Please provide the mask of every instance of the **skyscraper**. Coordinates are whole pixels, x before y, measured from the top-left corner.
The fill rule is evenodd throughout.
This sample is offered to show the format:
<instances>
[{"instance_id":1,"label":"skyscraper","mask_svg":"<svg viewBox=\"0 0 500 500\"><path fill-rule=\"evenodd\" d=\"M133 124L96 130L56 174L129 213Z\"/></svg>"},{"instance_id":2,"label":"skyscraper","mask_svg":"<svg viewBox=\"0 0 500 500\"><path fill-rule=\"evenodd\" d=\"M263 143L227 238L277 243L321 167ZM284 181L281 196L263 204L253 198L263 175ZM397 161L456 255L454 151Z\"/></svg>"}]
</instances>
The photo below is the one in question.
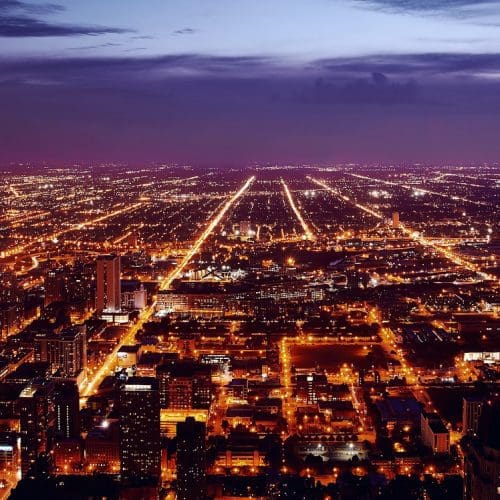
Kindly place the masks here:
<instances>
[{"instance_id":1,"label":"skyscraper","mask_svg":"<svg viewBox=\"0 0 500 500\"><path fill-rule=\"evenodd\" d=\"M393 212L392 215L392 227L396 229L400 227L400 219L399 212Z\"/></svg>"},{"instance_id":2,"label":"skyscraper","mask_svg":"<svg viewBox=\"0 0 500 500\"><path fill-rule=\"evenodd\" d=\"M53 383L45 380L37 380L25 388L21 393L19 399L20 424L21 446L21 467L22 475L25 476L40 454L48 450L50 430L53 425L54 417L54 388Z\"/></svg>"},{"instance_id":3,"label":"skyscraper","mask_svg":"<svg viewBox=\"0 0 500 500\"><path fill-rule=\"evenodd\" d=\"M485 402L484 397L480 396L463 396L462 415L462 434L476 435L478 427L479 418L481 413L482 408Z\"/></svg>"},{"instance_id":4,"label":"skyscraper","mask_svg":"<svg viewBox=\"0 0 500 500\"><path fill-rule=\"evenodd\" d=\"M96 296L96 309L100 312L104 311L111 312L119 312L121 308L120 265L120 256L112 254L110 255L102 255L97 258L97 273Z\"/></svg>"},{"instance_id":5,"label":"skyscraper","mask_svg":"<svg viewBox=\"0 0 500 500\"><path fill-rule=\"evenodd\" d=\"M130 377L120 390L119 401L120 425L120 457L122 478L127 481L150 479L159 480L160 476L161 457L160 440L160 415L159 394L156 379L148 377Z\"/></svg>"},{"instance_id":6,"label":"skyscraper","mask_svg":"<svg viewBox=\"0 0 500 500\"><path fill-rule=\"evenodd\" d=\"M55 430L58 437L69 439L70 438L80 438L79 392L78 387L75 382L61 382L56 384L55 393Z\"/></svg>"},{"instance_id":7,"label":"skyscraper","mask_svg":"<svg viewBox=\"0 0 500 500\"><path fill-rule=\"evenodd\" d=\"M485 402L482 407L477 428L477 436L469 437L464 443L464 500L491 500L497 498L500 492L500 429L499 425L500 417L500 401L498 400L490 404Z\"/></svg>"},{"instance_id":8,"label":"skyscraper","mask_svg":"<svg viewBox=\"0 0 500 500\"><path fill-rule=\"evenodd\" d=\"M205 452L205 424L201 422L197 422L193 417L187 417L185 421L177 423L177 500L202 500L206 498L206 475Z\"/></svg>"},{"instance_id":9,"label":"skyscraper","mask_svg":"<svg viewBox=\"0 0 500 500\"><path fill-rule=\"evenodd\" d=\"M60 370L62 377L76 377L81 371L86 369L87 360L86 325L78 325L63 330L61 334L45 333L39 334L35 336L35 361L49 362L53 370Z\"/></svg>"},{"instance_id":10,"label":"skyscraper","mask_svg":"<svg viewBox=\"0 0 500 500\"><path fill-rule=\"evenodd\" d=\"M66 274L64 269L61 268L57 269L52 269L48 271L47 275L44 280L45 296L45 301L44 299L45 306L49 305L53 302L64 300L65 294L65 286Z\"/></svg>"}]
</instances>

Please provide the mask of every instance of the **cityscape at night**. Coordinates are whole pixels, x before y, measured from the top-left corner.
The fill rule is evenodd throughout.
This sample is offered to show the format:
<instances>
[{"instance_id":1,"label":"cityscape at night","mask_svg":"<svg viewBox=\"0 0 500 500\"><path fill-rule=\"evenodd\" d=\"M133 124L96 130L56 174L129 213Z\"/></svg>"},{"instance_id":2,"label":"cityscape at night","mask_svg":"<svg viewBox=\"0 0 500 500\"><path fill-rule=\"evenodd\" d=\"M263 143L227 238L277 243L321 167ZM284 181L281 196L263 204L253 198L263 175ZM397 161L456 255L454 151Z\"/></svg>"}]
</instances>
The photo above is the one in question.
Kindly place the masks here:
<instances>
[{"instance_id":1,"label":"cityscape at night","mask_svg":"<svg viewBox=\"0 0 500 500\"><path fill-rule=\"evenodd\" d=\"M3 173L1 256L1 454L4 488L12 488L12 498L34 498L41 487L50 498L94 496L133 498L401 498L401 491L423 498L461 498L463 488L496 488L498 468L497 440L500 318L498 295L498 188L500 169L493 167L268 166L225 170L162 165L133 169L109 165L101 167L42 168Z\"/></svg>"},{"instance_id":2,"label":"cityscape at night","mask_svg":"<svg viewBox=\"0 0 500 500\"><path fill-rule=\"evenodd\" d=\"M48 499L53 500L374 500L492 500L500 498L500 57L500 2L496 0L179 0L60 2L0 0L0 487L0 500Z\"/></svg>"}]
</instances>

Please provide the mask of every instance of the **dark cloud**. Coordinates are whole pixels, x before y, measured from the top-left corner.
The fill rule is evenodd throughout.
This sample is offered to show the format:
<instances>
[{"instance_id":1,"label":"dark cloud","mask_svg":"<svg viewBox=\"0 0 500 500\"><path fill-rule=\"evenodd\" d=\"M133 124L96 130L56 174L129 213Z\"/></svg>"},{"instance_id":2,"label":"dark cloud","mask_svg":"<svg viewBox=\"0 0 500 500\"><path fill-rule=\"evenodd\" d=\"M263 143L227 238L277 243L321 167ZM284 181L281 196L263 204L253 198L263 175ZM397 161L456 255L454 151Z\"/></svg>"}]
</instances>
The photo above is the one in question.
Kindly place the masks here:
<instances>
[{"instance_id":1,"label":"dark cloud","mask_svg":"<svg viewBox=\"0 0 500 500\"><path fill-rule=\"evenodd\" d=\"M353 0L359 7L374 9L386 12L405 13L438 14L443 14L455 17L464 18L470 18L487 15L498 14L500 11L500 0Z\"/></svg>"},{"instance_id":2,"label":"dark cloud","mask_svg":"<svg viewBox=\"0 0 500 500\"><path fill-rule=\"evenodd\" d=\"M174 36L175 35L189 35L194 34L198 31L192 28L187 27L185 28L173 31Z\"/></svg>"},{"instance_id":3,"label":"dark cloud","mask_svg":"<svg viewBox=\"0 0 500 500\"><path fill-rule=\"evenodd\" d=\"M372 74L372 78L374 82L378 85L385 85L388 83L388 79L387 76L382 73L377 72L373 72Z\"/></svg>"},{"instance_id":4,"label":"dark cloud","mask_svg":"<svg viewBox=\"0 0 500 500\"><path fill-rule=\"evenodd\" d=\"M115 47L123 45L121 43L111 42L106 42L106 43L91 45L77 47L73 47L68 50L90 50L102 48L104 48Z\"/></svg>"},{"instance_id":5,"label":"dark cloud","mask_svg":"<svg viewBox=\"0 0 500 500\"><path fill-rule=\"evenodd\" d=\"M383 73L401 77L442 80L448 80L468 78L479 78L485 74L500 72L500 54L434 53L424 53L422 54L376 55L362 57L326 59L314 62L312 66L318 69L327 70L335 74L355 75L361 72Z\"/></svg>"},{"instance_id":6,"label":"dark cloud","mask_svg":"<svg viewBox=\"0 0 500 500\"><path fill-rule=\"evenodd\" d=\"M90 35L98 35L111 33L116 34L125 33L131 31L126 29L108 27L88 26L67 25L50 23L40 20L23 16L16 17L14 16L0 16L0 37L48 37L67 36Z\"/></svg>"},{"instance_id":7,"label":"dark cloud","mask_svg":"<svg viewBox=\"0 0 500 500\"><path fill-rule=\"evenodd\" d=\"M64 7L58 4L49 3L39 4L31 4L16 0L0 0L0 37L7 37L11 38L24 37L43 37L66 36L91 35L99 35L109 33L121 33L130 32L130 30L120 28L97 26L91 26L53 23L39 17L44 15L57 13L63 11Z\"/></svg>"},{"instance_id":8,"label":"dark cloud","mask_svg":"<svg viewBox=\"0 0 500 500\"><path fill-rule=\"evenodd\" d=\"M202 77L240 79L278 77L288 77L292 79L310 79L323 78L340 84L370 75L369 81L381 87L394 81L445 82L462 84L468 80L480 79L484 76L500 73L500 54L425 53L421 54L377 55L343 58L320 59L303 66L285 65L279 60L268 57L248 56L228 57L194 54L142 57L61 57L50 59L0 59L0 80L41 78L56 84L70 83L74 81L94 83L102 81L113 81L117 84L134 85L136 81L147 82L164 81L172 78L189 76L194 79ZM115 46L112 42L98 46ZM97 45L84 48L96 48Z\"/></svg>"},{"instance_id":9,"label":"dark cloud","mask_svg":"<svg viewBox=\"0 0 500 500\"><path fill-rule=\"evenodd\" d=\"M17 0L0 0L0 13L9 11L29 13L30 14L49 14L61 12L66 9L60 4L50 3L32 4L25 2Z\"/></svg>"},{"instance_id":10,"label":"dark cloud","mask_svg":"<svg viewBox=\"0 0 500 500\"><path fill-rule=\"evenodd\" d=\"M92 161L118 160L132 162L161 160L200 163L270 161L284 162L319 161L488 161L500 157L500 143L497 138L500 121L500 86L495 79L481 79L476 74L500 72L500 55L431 54L345 58L316 61L304 67L284 66L280 61L257 57L212 57L193 54L181 56L102 58L83 57L16 61L0 60L0 108L3 112L0 127L0 164L11 160Z\"/></svg>"},{"instance_id":11,"label":"dark cloud","mask_svg":"<svg viewBox=\"0 0 500 500\"><path fill-rule=\"evenodd\" d=\"M278 67L273 60L268 58L252 57L225 57L190 54L154 57L75 57L47 59L7 60L0 60L0 80L5 79L9 80L13 79L26 80L39 79L56 84L70 83L76 81L82 84L94 84L101 81L110 82L115 82L119 85L133 85L138 81L145 82L162 81L168 78L189 75L194 78L204 76L216 77L245 78L259 77L278 72Z\"/></svg>"},{"instance_id":12,"label":"dark cloud","mask_svg":"<svg viewBox=\"0 0 500 500\"><path fill-rule=\"evenodd\" d=\"M477 6L478 4L495 3L495 0L490 1L476 0L358 0L362 3L369 5L377 5L384 7L401 10L428 11L447 9L453 9L458 7L471 6Z\"/></svg>"}]
</instances>

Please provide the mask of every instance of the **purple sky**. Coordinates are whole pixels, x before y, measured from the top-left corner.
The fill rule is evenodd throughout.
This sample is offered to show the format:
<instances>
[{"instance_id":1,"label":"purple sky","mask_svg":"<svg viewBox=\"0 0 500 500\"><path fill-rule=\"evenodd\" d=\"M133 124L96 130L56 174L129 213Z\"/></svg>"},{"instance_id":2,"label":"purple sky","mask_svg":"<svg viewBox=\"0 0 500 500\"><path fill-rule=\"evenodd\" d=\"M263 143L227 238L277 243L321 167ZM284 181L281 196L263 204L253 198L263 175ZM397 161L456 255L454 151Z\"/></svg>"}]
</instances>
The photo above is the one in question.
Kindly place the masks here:
<instances>
[{"instance_id":1,"label":"purple sky","mask_svg":"<svg viewBox=\"0 0 500 500\"><path fill-rule=\"evenodd\" d=\"M471 0L247 0L150 0L141 3L134 0L70 0L62 4L0 0L0 164L27 161L41 162L120 161L131 163L169 161L214 164L262 162L470 162L497 161L500 157L500 2Z\"/></svg>"}]
</instances>

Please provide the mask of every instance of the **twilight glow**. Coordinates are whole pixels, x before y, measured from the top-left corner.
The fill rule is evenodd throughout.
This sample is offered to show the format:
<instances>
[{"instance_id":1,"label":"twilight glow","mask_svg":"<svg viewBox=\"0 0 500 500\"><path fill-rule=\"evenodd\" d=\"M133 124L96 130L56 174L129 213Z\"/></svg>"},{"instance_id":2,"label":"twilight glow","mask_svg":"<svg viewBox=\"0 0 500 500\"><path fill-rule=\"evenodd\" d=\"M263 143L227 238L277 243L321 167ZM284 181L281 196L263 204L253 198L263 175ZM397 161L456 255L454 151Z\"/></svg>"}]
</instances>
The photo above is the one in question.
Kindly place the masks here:
<instances>
[{"instance_id":1,"label":"twilight glow","mask_svg":"<svg viewBox=\"0 0 500 500\"><path fill-rule=\"evenodd\" d=\"M2 110L0 157L2 163L17 161L189 161L202 164L289 161L496 161L500 149L497 132L499 123L500 33L500 1L447 0L237 0L132 1L122 0L53 3L4 0L0 1L0 105Z\"/></svg>"}]
</instances>

